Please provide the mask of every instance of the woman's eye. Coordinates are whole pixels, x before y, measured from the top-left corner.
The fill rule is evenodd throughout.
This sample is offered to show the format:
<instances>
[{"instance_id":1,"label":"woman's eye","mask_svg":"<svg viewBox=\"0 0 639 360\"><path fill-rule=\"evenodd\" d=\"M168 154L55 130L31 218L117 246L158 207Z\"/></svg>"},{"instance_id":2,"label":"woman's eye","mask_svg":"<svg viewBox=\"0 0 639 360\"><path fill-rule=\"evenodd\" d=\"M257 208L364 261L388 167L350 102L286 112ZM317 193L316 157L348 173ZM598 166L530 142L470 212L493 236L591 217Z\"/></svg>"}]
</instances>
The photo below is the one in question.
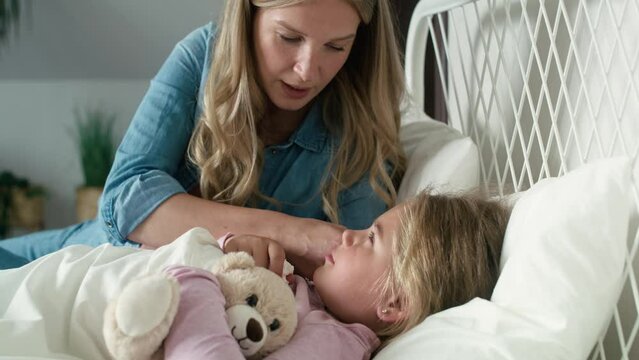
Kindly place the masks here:
<instances>
[{"instance_id":1,"label":"woman's eye","mask_svg":"<svg viewBox=\"0 0 639 360\"><path fill-rule=\"evenodd\" d=\"M368 234L368 238L370 242L371 240L371 243L374 242L374 238L375 236L373 231L370 231Z\"/></svg>"},{"instance_id":2,"label":"woman's eye","mask_svg":"<svg viewBox=\"0 0 639 360\"><path fill-rule=\"evenodd\" d=\"M346 48L331 44L327 44L326 46L330 49L334 51L341 52L345 50L345 49Z\"/></svg>"},{"instance_id":3,"label":"woman's eye","mask_svg":"<svg viewBox=\"0 0 639 360\"><path fill-rule=\"evenodd\" d=\"M300 37L288 36L281 34L279 34L279 36L283 41L291 43L296 43L300 41L301 39Z\"/></svg>"}]
</instances>

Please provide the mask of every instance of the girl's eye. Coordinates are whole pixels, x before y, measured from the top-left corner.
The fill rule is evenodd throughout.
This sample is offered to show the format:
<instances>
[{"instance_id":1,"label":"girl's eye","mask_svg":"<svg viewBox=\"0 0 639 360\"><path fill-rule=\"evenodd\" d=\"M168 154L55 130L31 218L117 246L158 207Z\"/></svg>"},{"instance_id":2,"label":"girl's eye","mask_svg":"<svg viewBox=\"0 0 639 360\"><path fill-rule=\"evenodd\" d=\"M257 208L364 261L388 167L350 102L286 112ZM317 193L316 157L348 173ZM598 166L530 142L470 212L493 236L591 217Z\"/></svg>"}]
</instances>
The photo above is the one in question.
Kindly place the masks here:
<instances>
[{"instance_id":1,"label":"girl's eye","mask_svg":"<svg viewBox=\"0 0 639 360\"><path fill-rule=\"evenodd\" d=\"M371 243L375 242L374 241L374 238L375 236L373 231L370 231L368 234L368 238Z\"/></svg>"}]
</instances>

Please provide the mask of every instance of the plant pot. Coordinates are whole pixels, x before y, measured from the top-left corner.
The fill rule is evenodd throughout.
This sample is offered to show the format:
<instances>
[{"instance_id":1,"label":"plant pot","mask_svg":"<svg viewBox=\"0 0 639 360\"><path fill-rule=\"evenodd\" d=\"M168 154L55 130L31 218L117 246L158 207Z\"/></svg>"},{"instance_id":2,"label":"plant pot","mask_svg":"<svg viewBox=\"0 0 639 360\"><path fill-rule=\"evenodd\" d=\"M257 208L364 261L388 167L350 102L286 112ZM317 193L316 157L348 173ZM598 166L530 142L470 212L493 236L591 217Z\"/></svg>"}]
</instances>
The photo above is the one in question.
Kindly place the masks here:
<instances>
[{"instance_id":1,"label":"plant pot","mask_svg":"<svg viewBox=\"0 0 639 360\"><path fill-rule=\"evenodd\" d=\"M89 220L95 219L97 215L98 205L99 199L102 193L103 189L102 187L78 187L76 190L76 217L79 222L83 222Z\"/></svg>"},{"instance_id":2,"label":"plant pot","mask_svg":"<svg viewBox=\"0 0 639 360\"><path fill-rule=\"evenodd\" d=\"M12 192L12 196L11 207L9 215L9 228L23 228L30 231L42 230L43 226L44 200L44 196L38 195L29 197L24 189L14 189Z\"/></svg>"}]
</instances>

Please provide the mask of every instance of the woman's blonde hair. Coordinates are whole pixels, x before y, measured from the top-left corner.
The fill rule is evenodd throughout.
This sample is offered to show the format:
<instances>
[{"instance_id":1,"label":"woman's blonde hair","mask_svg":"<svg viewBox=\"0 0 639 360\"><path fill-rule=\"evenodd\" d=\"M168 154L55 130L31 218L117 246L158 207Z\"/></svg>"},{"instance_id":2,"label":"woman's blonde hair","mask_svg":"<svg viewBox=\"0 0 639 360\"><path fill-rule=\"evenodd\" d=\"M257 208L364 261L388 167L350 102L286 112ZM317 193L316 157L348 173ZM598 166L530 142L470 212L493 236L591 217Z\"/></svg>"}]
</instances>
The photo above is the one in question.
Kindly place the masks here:
<instances>
[{"instance_id":1,"label":"woman's blonde hair","mask_svg":"<svg viewBox=\"0 0 639 360\"><path fill-rule=\"evenodd\" d=\"M436 195L427 190L422 192L405 206L401 221L401 228L394 242L392 264L384 281L381 285L381 301L396 300L406 315L399 321L390 325L378 333L388 343L392 338L409 330L421 322L428 316L451 307L462 305L477 296L489 300L499 274L499 266L502 244L510 212L509 208L497 200L490 200L478 192L451 195Z\"/></svg>"},{"instance_id":2,"label":"woman's blonde hair","mask_svg":"<svg viewBox=\"0 0 639 360\"><path fill-rule=\"evenodd\" d=\"M327 127L338 140L338 144L331 144L332 158L322 190L323 210L331 221L339 222L338 193L352 185L367 173L373 189L390 207L396 200L395 186L405 167L405 159L399 143L400 105L404 89L403 74L394 21L388 0L345 0L357 10L362 20L350 55L344 66L324 91L324 120ZM201 169L200 190L204 198L235 205L249 205L259 198L268 199L260 193L258 184L263 162L263 145L257 134L258 124L264 116L268 100L256 81L257 68L251 38L255 9L288 6L300 3L306 0L235 0L228 1L219 27L204 99L203 113L192 138L189 151L190 160Z\"/></svg>"}]
</instances>

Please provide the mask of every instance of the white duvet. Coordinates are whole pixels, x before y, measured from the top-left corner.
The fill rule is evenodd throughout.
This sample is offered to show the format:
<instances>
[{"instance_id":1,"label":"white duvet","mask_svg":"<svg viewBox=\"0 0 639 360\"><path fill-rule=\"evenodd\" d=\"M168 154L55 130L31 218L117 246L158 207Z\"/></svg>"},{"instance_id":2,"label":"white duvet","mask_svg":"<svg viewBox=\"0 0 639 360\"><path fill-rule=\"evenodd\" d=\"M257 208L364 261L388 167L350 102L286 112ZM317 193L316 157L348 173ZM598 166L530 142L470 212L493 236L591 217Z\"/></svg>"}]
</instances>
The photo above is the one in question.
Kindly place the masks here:
<instances>
[{"instance_id":1,"label":"white duvet","mask_svg":"<svg viewBox=\"0 0 639 360\"><path fill-rule=\"evenodd\" d=\"M196 228L183 235L171 244L152 251L106 245L95 248L84 246L72 246L37 260L19 269L0 271L0 359L76 359L97 360L110 358L102 337L103 313L109 300L119 293L130 280L144 273L158 271L171 264L180 264L209 269L222 254L215 241L206 230Z\"/></svg>"}]
</instances>

